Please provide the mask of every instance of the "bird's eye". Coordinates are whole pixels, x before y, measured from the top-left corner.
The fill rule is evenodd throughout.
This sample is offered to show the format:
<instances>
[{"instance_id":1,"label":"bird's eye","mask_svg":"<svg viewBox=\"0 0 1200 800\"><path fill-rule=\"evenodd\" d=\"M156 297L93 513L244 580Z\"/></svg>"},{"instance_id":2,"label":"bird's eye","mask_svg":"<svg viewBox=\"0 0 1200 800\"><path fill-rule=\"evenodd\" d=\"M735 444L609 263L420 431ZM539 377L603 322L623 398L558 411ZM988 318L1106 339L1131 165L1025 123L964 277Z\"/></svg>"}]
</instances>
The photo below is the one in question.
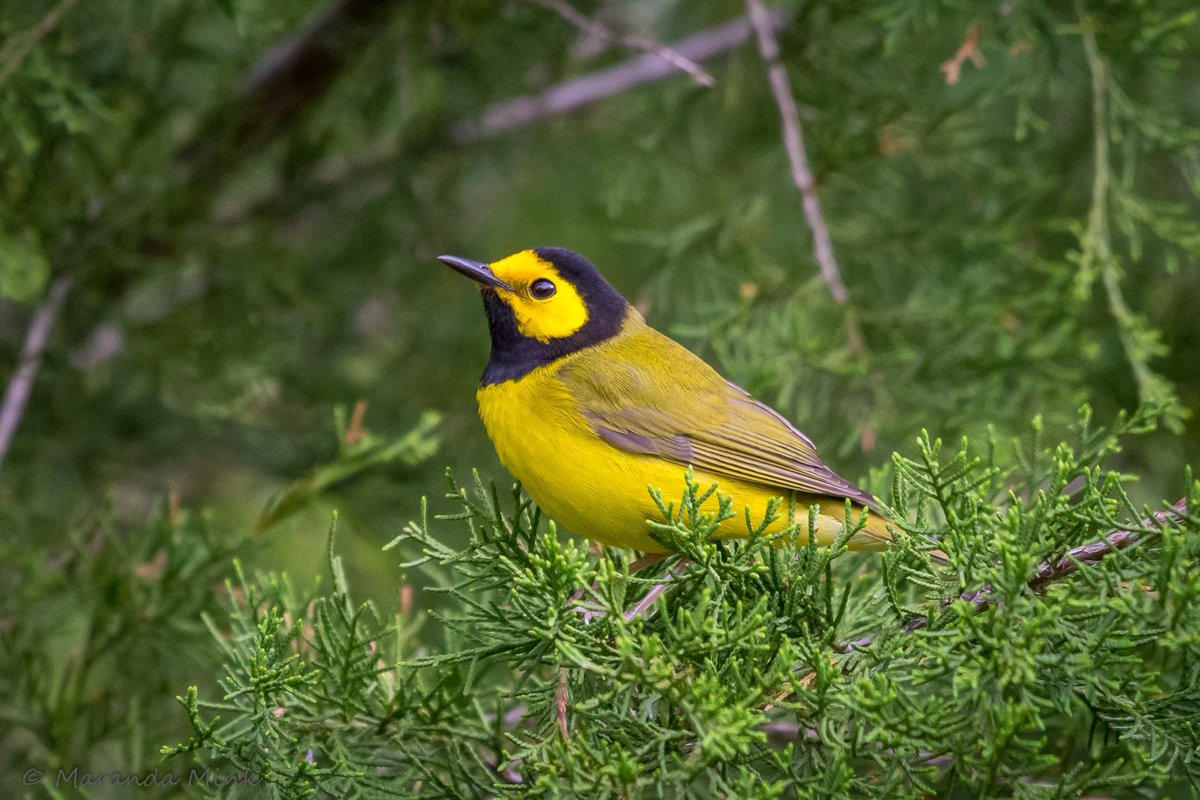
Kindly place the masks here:
<instances>
[{"instance_id":1,"label":"bird's eye","mask_svg":"<svg viewBox=\"0 0 1200 800\"><path fill-rule=\"evenodd\" d=\"M532 297L539 300L548 298L552 296L556 293L556 285L551 281L544 278L539 278L531 283L529 290Z\"/></svg>"}]
</instances>

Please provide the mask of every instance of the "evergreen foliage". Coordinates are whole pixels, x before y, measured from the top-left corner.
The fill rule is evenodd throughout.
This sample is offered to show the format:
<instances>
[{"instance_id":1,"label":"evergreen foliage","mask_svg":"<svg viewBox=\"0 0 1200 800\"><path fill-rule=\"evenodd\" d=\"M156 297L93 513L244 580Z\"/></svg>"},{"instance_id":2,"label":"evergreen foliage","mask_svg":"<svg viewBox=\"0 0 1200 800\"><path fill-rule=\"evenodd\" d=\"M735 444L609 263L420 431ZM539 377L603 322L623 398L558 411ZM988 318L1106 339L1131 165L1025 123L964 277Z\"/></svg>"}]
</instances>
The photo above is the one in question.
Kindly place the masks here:
<instances>
[{"instance_id":1,"label":"evergreen foliage","mask_svg":"<svg viewBox=\"0 0 1200 800\"><path fill-rule=\"evenodd\" d=\"M378 0L0 0L0 385L0 516L0 785L5 796L573 796L1185 797L1199 794L1197 559L1200 377L1200 15L1192 0L778 2L778 39L849 302L831 300L781 142L780 115L752 36L702 62L712 88L681 74L619 91L576 109L498 126L496 107L636 62L646 44L702 36L747 14L744 0L580 1L572 6L609 32L578 24L557 0L413 3ZM476 418L471 394L488 346L476 299L433 261L443 251L489 260L531 245L564 245L587 254L649 318L808 432L829 462L879 495L909 535L883 556L809 547L806 530L718 543L697 504L712 486L662 486L657 531L680 555L630 573L636 553L594 550L553 527L504 475ZM471 483L406 527L422 496L440 496L445 466ZM316 547L335 508L338 540ZM14 416L14 386L31 392Z\"/></svg>"},{"instance_id":2,"label":"evergreen foliage","mask_svg":"<svg viewBox=\"0 0 1200 800\"><path fill-rule=\"evenodd\" d=\"M725 499L718 514L702 513L701 502L720 487L700 487L688 475L680 501L662 504L656 532L681 553L635 575L621 550L595 554L559 538L517 488L507 500L476 477L471 491L451 483L447 497L462 509L437 519L470 529L468 544L455 549L425 516L392 544L416 555L408 569L435 567L452 602L440 613L387 619L350 600L339 557L330 555L333 587L329 596L299 598L285 578L267 577L249 583L239 569L231 610L222 701L182 698L196 731L170 753L202 755L216 766L261 777L278 795L486 797L520 788L533 796L856 796L1067 797L1147 789L1175 796L1200 782L1200 621L1192 563L1200 554L1200 515L1137 509L1124 490L1129 477L1101 468L1122 435L1150 428L1149 414L1120 422L1112 433L1091 428L1086 408L1074 445L1026 443L1020 463L997 463L994 442L978 453L965 442L952 454L923 434L917 460L895 459L893 509L914 515L908 538L880 558L849 555L843 545L857 527L850 522L833 548L817 548L807 525L767 538L760 520L747 520L748 540L712 540L720 520L738 514ZM1096 563L1038 579L1038 568L1120 529L1137 541ZM941 570L925 556L927 536L942 542L951 563ZM437 626L441 646L419 646L421 624ZM1200 499L1200 483L1191 483L1190 508ZM1011 487L1038 487L1021 497Z\"/></svg>"}]
</instances>

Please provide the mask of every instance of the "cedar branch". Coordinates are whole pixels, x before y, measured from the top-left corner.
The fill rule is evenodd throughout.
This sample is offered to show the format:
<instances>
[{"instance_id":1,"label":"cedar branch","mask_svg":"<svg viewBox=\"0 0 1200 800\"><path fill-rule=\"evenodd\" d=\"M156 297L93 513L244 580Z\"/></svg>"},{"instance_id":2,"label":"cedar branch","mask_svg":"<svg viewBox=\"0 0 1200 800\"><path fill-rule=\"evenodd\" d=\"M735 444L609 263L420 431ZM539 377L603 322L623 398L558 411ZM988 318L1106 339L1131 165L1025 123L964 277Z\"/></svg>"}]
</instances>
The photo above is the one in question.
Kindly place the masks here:
<instances>
[{"instance_id":1,"label":"cedar branch","mask_svg":"<svg viewBox=\"0 0 1200 800\"><path fill-rule=\"evenodd\" d=\"M569 741L568 710L569 692L568 687L569 671L565 668L560 668L558 686L555 697L555 703L556 719L563 742Z\"/></svg>"},{"instance_id":2,"label":"cedar branch","mask_svg":"<svg viewBox=\"0 0 1200 800\"><path fill-rule=\"evenodd\" d=\"M1115 552L1125 549L1142 540L1137 532L1126 530L1116 530L1097 541L1074 547L1059 559L1041 563L1027 584L1032 591L1040 594L1051 584L1076 572L1082 566L1094 565ZM946 599L942 608L959 599L974 606L975 613L981 613L994 604L993 589L988 585L977 590ZM1179 521L1182 515L1188 512L1186 499L1180 499L1168 510L1157 512L1142 522L1143 527L1160 526ZM845 654L871 646L876 636L867 636L840 644L835 649ZM919 616L905 623L904 630L907 634L927 627L930 621L929 617Z\"/></svg>"},{"instance_id":3,"label":"cedar branch","mask_svg":"<svg viewBox=\"0 0 1200 800\"><path fill-rule=\"evenodd\" d=\"M658 56L689 75L697 84L706 87L712 87L716 83L712 76L694 61L672 48L646 36L620 34L582 13L564 0L533 0L536 4L554 12L571 24L585 33L629 49Z\"/></svg>"},{"instance_id":4,"label":"cedar branch","mask_svg":"<svg viewBox=\"0 0 1200 800\"><path fill-rule=\"evenodd\" d=\"M667 589L671 580L679 576L685 572L689 562L686 558L681 560L669 569L663 581L654 585L638 602L624 613L625 621L630 621L647 612L657 600Z\"/></svg>"},{"instance_id":5,"label":"cedar branch","mask_svg":"<svg viewBox=\"0 0 1200 800\"><path fill-rule=\"evenodd\" d=\"M540 119L565 113L647 83L658 81L676 74L680 68L657 53L650 53L618 65L554 85L538 94L522 96L490 106L479 117L460 120L452 126L451 138L459 144L470 144L502 134ZM693 62L701 62L730 50L744 43L754 32L748 17L740 17L693 35L671 46L672 51ZM777 12L765 12L765 25L773 32L783 26L784 18Z\"/></svg>"}]
</instances>

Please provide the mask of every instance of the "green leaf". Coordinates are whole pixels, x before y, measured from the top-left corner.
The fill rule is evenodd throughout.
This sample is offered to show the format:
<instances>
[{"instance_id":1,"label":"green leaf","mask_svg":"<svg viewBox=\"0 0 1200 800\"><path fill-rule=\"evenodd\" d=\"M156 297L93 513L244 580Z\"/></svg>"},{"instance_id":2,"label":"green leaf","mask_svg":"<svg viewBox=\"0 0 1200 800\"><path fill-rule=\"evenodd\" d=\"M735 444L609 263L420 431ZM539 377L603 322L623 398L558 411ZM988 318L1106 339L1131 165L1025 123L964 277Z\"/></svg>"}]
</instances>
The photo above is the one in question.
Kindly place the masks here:
<instances>
[{"instance_id":1,"label":"green leaf","mask_svg":"<svg viewBox=\"0 0 1200 800\"><path fill-rule=\"evenodd\" d=\"M0 297L5 297L20 302L26 302L37 298L43 290L49 278L50 268L48 260L35 234L27 231L14 235L0 231Z\"/></svg>"}]
</instances>

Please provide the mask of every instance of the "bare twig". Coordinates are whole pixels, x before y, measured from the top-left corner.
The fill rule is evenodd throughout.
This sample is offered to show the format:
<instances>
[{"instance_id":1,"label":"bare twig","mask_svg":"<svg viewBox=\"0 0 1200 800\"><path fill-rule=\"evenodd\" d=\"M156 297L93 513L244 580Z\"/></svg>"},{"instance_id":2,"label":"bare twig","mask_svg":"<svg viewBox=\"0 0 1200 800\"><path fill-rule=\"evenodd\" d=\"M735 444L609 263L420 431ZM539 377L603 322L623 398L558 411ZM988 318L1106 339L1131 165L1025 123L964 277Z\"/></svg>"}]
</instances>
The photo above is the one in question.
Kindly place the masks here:
<instances>
[{"instance_id":1,"label":"bare twig","mask_svg":"<svg viewBox=\"0 0 1200 800\"><path fill-rule=\"evenodd\" d=\"M810 741L820 741L820 733L814 728L803 728L796 723L783 720L774 720L757 726L757 730L763 732L770 740L781 743L793 742L802 739Z\"/></svg>"},{"instance_id":2,"label":"bare twig","mask_svg":"<svg viewBox=\"0 0 1200 800\"><path fill-rule=\"evenodd\" d=\"M791 168L793 182L801 194L803 212L813 237L813 252L823 279L836 302L844 306L849 302L849 295L836 260L828 227L822 213L814 179L810 170L803 140L803 129L789 78L780 57L780 50L774 27L768 23L770 13L760 0L744 0L754 29L760 55L766 66L769 84L780 115L784 146ZM852 354L865 359L868 353L865 336L856 315L848 307L843 321L848 347ZM868 418L861 431L860 444L864 451L873 450L876 444L876 432L873 422ZM876 397L883 392L883 376L873 370L868 377Z\"/></svg>"},{"instance_id":3,"label":"bare twig","mask_svg":"<svg viewBox=\"0 0 1200 800\"><path fill-rule=\"evenodd\" d=\"M560 668L559 681L555 699L556 718L562 738L564 742L569 740L568 719L567 715L569 694L568 693L568 680L569 674L567 668Z\"/></svg>"},{"instance_id":4,"label":"bare twig","mask_svg":"<svg viewBox=\"0 0 1200 800\"><path fill-rule=\"evenodd\" d=\"M451 126L450 139L459 144L470 144L499 135L541 119L569 112L648 83L671 77L678 71L656 55L645 55L619 65L551 86L540 94L519 97L494 104L477 117L460 119ZM324 193L342 186L354 185L356 197L362 194L364 181L377 177L400 155L395 136L387 136L360 148L353 160L340 155L325 158L311 170L302 191ZM739 18L700 32L674 45L671 50L693 61L703 61L728 51L745 42L753 34L748 17ZM222 223L235 224L290 202L277 187L245 200L218 206L213 212ZM784 15L773 11L769 13L772 29L782 28Z\"/></svg>"},{"instance_id":5,"label":"bare twig","mask_svg":"<svg viewBox=\"0 0 1200 800\"><path fill-rule=\"evenodd\" d=\"M365 437L367 432L364 425L365 415L367 408L367 400L359 398L356 402L348 425L343 440L345 445L352 446L359 443Z\"/></svg>"},{"instance_id":6,"label":"bare twig","mask_svg":"<svg viewBox=\"0 0 1200 800\"><path fill-rule=\"evenodd\" d=\"M986 61L978 46L981 34L980 26L975 26L969 33L958 49L953 57L944 62L939 68L944 75L947 84L952 85L956 84L960 78L963 65L968 59L977 69L985 66Z\"/></svg>"},{"instance_id":7,"label":"bare twig","mask_svg":"<svg viewBox=\"0 0 1200 800\"><path fill-rule=\"evenodd\" d=\"M486 109L480 117L461 120L452 127L452 139L461 144L472 143L498 135L542 118L558 115L624 92L643 84L660 80L678 73L679 68L656 53L644 55L620 65L557 84L536 95L523 96L496 104ZM674 52L693 62L701 62L739 46L753 34L749 18L741 17L689 37L671 46ZM766 24L772 32L782 27L784 18L778 12L766 13Z\"/></svg>"},{"instance_id":8,"label":"bare twig","mask_svg":"<svg viewBox=\"0 0 1200 800\"><path fill-rule=\"evenodd\" d=\"M634 574L669 557L672 553L649 553L631 562L627 568L630 575Z\"/></svg>"},{"instance_id":9,"label":"bare twig","mask_svg":"<svg viewBox=\"0 0 1200 800\"><path fill-rule=\"evenodd\" d=\"M34 27L23 33L14 35L0 51L0 88L6 83L17 70L23 61L42 39L55 29L61 20L72 7L77 4L78 0L63 0L42 17Z\"/></svg>"},{"instance_id":10,"label":"bare twig","mask_svg":"<svg viewBox=\"0 0 1200 800\"><path fill-rule=\"evenodd\" d=\"M37 309L26 335L21 351L19 364L8 383L0 409L0 467L2 465L12 438L24 413L51 329L71 286L71 279L63 275L53 282L46 299Z\"/></svg>"},{"instance_id":11,"label":"bare twig","mask_svg":"<svg viewBox=\"0 0 1200 800\"><path fill-rule=\"evenodd\" d=\"M790 163L793 181L801 194L804 214L813 236L813 248L822 276L835 300L840 304L847 303L849 296L834 257L830 235L822 213L803 143L803 130L787 73L780 59L780 50L768 12L761 0L744 0L757 39L760 55L766 66L771 90L780 114L785 149Z\"/></svg>"},{"instance_id":12,"label":"bare twig","mask_svg":"<svg viewBox=\"0 0 1200 800\"><path fill-rule=\"evenodd\" d=\"M1127 548L1142 539L1136 531L1118 530L1108 534L1100 540L1073 548L1058 560L1042 562L1028 582L1030 589L1036 593L1042 593L1047 586L1076 572L1080 567L1097 563L1113 553ZM979 613L994 605L993 589L989 586L944 600L943 608L958 599L974 606L975 613ZM1172 522L1178 522L1187 511L1186 499L1179 499L1171 509L1157 512L1141 523L1145 528L1154 525L1162 526ZM875 636L867 636L848 642L842 643L836 648L843 654L868 647L874 642ZM928 617L920 616L908 621L904 627L906 634L927 627L930 621Z\"/></svg>"},{"instance_id":13,"label":"bare twig","mask_svg":"<svg viewBox=\"0 0 1200 800\"><path fill-rule=\"evenodd\" d=\"M657 56L672 64L675 68L688 74L697 84L707 87L715 86L714 78L694 61L676 50L653 39L645 36L620 34L582 13L564 0L531 0L537 4L556 13L565 20L587 34L613 43L626 48Z\"/></svg>"}]
</instances>

